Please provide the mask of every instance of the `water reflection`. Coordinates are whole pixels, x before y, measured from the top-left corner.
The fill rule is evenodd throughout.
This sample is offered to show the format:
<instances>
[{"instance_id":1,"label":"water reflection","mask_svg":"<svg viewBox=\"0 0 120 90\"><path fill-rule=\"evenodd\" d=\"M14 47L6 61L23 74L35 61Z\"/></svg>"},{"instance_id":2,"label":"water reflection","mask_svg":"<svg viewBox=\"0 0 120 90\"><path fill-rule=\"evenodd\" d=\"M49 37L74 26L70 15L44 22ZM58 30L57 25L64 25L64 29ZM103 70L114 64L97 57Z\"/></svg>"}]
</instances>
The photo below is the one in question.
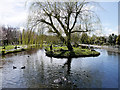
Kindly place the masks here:
<instances>
[{"instance_id":1,"label":"water reflection","mask_svg":"<svg viewBox=\"0 0 120 90\"><path fill-rule=\"evenodd\" d=\"M58 59L54 58L50 58L45 55L45 51L41 49L42 50L34 50L22 52L10 55L6 55L6 56L1 58L5 61L7 62L3 64L2 73L3 71L3 80L2 84L4 88L62 88L66 87L71 88L77 87L78 88L117 88L118 86L118 82L117 84L118 78L118 70L117 66L118 64L118 60L117 55L112 54L110 55L108 54L110 53L105 50L96 49L101 52L101 55L97 57L78 58ZM17 69L12 69L13 65L17 67ZM27 67L25 69L21 69L22 65L23 66Z\"/></svg>"},{"instance_id":2,"label":"water reflection","mask_svg":"<svg viewBox=\"0 0 120 90\"><path fill-rule=\"evenodd\" d=\"M66 62L63 67L63 69L66 65L67 67L67 73L69 76L71 67L72 58L68 58Z\"/></svg>"},{"instance_id":3,"label":"water reflection","mask_svg":"<svg viewBox=\"0 0 120 90\"><path fill-rule=\"evenodd\" d=\"M113 55L117 56L118 54L119 53L108 51L107 50L108 55Z\"/></svg>"},{"instance_id":4,"label":"water reflection","mask_svg":"<svg viewBox=\"0 0 120 90\"><path fill-rule=\"evenodd\" d=\"M52 64L52 57L50 57L50 60Z\"/></svg>"}]
</instances>

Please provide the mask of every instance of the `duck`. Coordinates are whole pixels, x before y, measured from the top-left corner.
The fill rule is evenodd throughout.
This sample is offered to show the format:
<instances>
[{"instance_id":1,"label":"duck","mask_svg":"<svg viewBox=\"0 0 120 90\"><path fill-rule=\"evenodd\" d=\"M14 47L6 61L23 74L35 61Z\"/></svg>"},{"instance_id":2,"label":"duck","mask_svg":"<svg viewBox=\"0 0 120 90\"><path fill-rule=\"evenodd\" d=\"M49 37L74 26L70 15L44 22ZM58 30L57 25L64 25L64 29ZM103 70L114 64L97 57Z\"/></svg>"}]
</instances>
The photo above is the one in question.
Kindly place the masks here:
<instances>
[{"instance_id":1,"label":"duck","mask_svg":"<svg viewBox=\"0 0 120 90\"><path fill-rule=\"evenodd\" d=\"M25 69L25 66L24 66L22 67L21 68L21 69Z\"/></svg>"},{"instance_id":2,"label":"duck","mask_svg":"<svg viewBox=\"0 0 120 90\"><path fill-rule=\"evenodd\" d=\"M16 69L18 67L13 66L13 69Z\"/></svg>"}]
</instances>

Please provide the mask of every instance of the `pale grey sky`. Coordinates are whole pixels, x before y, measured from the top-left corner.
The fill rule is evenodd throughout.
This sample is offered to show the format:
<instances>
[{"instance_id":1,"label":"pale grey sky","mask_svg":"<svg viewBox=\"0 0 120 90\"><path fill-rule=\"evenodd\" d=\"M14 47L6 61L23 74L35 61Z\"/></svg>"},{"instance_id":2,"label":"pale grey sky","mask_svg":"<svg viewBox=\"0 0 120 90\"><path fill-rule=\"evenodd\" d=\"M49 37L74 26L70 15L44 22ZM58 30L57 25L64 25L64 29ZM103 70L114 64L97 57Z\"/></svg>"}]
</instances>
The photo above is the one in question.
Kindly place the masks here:
<instances>
[{"instance_id":1,"label":"pale grey sky","mask_svg":"<svg viewBox=\"0 0 120 90\"><path fill-rule=\"evenodd\" d=\"M14 27L17 27L15 26L22 28L26 26L25 24L27 20L28 11L27 10L25 6L25 4L26 0L1 0L0 3L0 24L3 25L10 25ZM117 1L119 0L105 0L102 2L100 2L100 5L105 9L104 11L100 10L97 11L97 13L101 20L103 27L103 32L102 30L103 35L108 35L112 33L118 34L118 5L117 7L118 3ZM89 1L91 0L87 0ZM108 1L110 2L107 2Z\"/></svg>"}]
</instances>

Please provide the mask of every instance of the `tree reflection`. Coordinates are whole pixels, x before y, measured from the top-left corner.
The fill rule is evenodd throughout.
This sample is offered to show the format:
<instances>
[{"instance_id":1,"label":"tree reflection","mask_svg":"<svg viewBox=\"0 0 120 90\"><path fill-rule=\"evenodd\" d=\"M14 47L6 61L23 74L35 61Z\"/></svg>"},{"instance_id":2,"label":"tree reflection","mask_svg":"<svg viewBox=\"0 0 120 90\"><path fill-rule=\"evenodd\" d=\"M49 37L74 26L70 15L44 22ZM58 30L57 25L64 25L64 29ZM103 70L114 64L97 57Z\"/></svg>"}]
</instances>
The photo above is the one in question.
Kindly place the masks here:
<instances>
[{"instance_id":1,"label":"tree reflection","mask_svg":"<svg viewBox=\"0 0 120 90\"><path fill-rule=\"evenodd\" d=\"M103 73L101 74L99 70L100 69L94 69L92 72L90 67L89 69L87 66L83 66L82 61L80 66L76 66L79 67L80 70L79 71L74 69L70 69L75 67L73 66L75 65L71 66L71 64L73 59L71 58L67 58L67 61L64 63L63 68L67 70L66 71L67 75L65 75L68 81L72 82L73 83L74 81L74 85L75 85L80 88L91 87L102 87L102 81L101 81L103 77L103 75L101 75L105 73ZM81 84L81 86L78 85ZM73 63L75 63L74 61ZM73 72L75 73L72 73Z\"/></svg>"},{"instance_id":2,"label":"tree reflection","mask_svg":"<svg viewBox=\"0 0 120 90\"><path fill-rule=\"evenodd\" d=\"M68 58L66 62L63 67L63 69L66 65L67 67L67 74L69 75L70 74L71 66L72 58Z\"/></svg>"},{"instance_id":3,"label":"tree reflection","mask_svg":"<svg viewBox=\"0 0 120 90\"><path fill-rule=\"evenodd\" d=\"M53 59L52 61L52 57L50 57L50 61L52 64Z\"/></svg>"},{"instance_id":4,"label":"tree reflection","mask_svg":"<svg viewBox=\"0 0 120 90\"><path fill-rule=\"evenodd\" d=\"M118 53L110 51L107 51L107 54L111 56L113 55L117 56L118 54Z\"/></svg>"}]
</instances>

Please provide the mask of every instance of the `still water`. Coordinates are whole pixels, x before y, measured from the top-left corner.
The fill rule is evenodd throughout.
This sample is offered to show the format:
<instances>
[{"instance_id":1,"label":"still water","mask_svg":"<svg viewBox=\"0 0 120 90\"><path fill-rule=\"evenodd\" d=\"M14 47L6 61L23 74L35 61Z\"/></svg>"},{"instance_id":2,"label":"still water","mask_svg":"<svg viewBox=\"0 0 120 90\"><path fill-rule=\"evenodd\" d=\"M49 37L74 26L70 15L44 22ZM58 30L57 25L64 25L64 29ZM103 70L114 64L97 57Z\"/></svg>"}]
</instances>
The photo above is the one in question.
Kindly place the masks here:
<instances>
[{"instance_id":1,"label":"still water","mask_svg":"<svg viewBox=\"0 0 120 90\"><path fill-rule=\"evenodd\" d=\"M118 88L118 58L119 54L106 51L107 50L99 49L95 49L101 53L101 55L97 57L84 57L78 58L60 59L47 57L45 54L45 52L42 48L42 50L38 49L40 50L33 50L25 52L21 52L16 54L11 54L4 56L6 57L1 57L3 68L0 68L0 69L2 72L2 88L66 88L92 88ZM21 69L21 67L24 67L25 65L25 69ZM13 66L17 67L15 68L17 69L13 69Z\"/></svg>"}]
</instances>

